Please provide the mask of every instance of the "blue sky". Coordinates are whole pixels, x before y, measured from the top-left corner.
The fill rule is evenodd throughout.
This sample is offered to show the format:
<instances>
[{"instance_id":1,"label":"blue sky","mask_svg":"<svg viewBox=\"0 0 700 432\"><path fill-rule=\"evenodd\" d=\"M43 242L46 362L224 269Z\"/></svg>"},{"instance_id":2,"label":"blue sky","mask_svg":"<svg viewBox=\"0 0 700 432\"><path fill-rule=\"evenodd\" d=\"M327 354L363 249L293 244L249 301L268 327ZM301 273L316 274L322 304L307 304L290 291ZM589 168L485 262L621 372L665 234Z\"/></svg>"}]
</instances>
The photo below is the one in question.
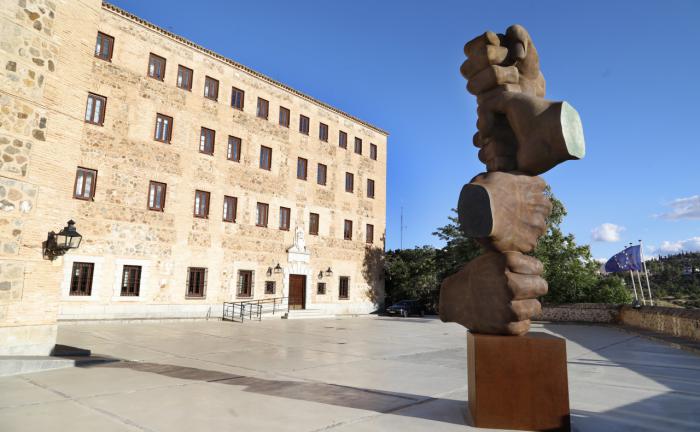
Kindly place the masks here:
<instances>
[{"instance_id":1,"label":"blue sky","mask_svg":"<svg viewBox=\"0 0 700 432\"><path fill-rule=\"evenodd\" d=\"M541 66L547 82L547 98L570 102L582 116L587 143L586 159L568 162L543 175L570 212L562 228L575 234L578 243L590 243L595 257L607 258L627 244L643 238L647 254L700 249L700 149L698 131L700 124L700 1L459 1L355 0L351 2L321 1L245 1L200 0L196 3L170 0L112 0L116 5L389 131L387 249L400 247L400 210L404 209L403 247L427 244L441 245L430 233L445 224L463 183L484 169L471 142L476 120L475 103L459 73L464 42L489 29L500 33L515 22L528 28L540 53Z\"/></svg>"}]
</instances>

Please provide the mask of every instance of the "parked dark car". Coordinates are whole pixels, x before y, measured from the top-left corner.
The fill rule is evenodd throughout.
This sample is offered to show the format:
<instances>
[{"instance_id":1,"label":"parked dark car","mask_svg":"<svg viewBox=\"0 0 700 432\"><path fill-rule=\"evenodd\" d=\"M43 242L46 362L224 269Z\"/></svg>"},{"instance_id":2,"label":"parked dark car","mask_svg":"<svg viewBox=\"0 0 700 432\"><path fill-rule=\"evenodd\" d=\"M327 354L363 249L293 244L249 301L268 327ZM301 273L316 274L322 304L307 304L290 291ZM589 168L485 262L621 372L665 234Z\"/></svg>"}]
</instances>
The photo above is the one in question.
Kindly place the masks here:
<instances>
[{"instance_id":1,"label":"parked dark car","mask_svg":"<svg viewBox=\"0 0 700 432\"><path fill-rule=\"evenodd\" d=\"M404 317L408 317L410 315L417 315L424 316L425 312L424 306L419 302L415 300L402 300L386 308L386 312L390 315L400 315Z\"/></svg>"}]
</instances>

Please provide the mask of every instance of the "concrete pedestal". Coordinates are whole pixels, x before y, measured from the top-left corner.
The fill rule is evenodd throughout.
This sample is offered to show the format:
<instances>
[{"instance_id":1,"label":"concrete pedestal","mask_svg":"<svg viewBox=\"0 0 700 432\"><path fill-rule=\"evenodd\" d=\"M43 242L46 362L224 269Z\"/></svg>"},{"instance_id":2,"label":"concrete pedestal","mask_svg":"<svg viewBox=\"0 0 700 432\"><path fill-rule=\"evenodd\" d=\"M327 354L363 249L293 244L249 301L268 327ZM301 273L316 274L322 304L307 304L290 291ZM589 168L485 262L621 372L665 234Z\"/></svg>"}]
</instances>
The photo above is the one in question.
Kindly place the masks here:
<instances>
[{"instance_id":1,"label":"concrete pedestal","mask_svg":"<svg viewBox=\"0 0 700 432\"><path fill-rule=\"evenodd\" d=\"M523 336L506 336L475 334L469 333L467 337L469 408L475 427L526 430L570 431L567 366L565 340L545 333L530 333Z\"/></svg>"}]
</instances>

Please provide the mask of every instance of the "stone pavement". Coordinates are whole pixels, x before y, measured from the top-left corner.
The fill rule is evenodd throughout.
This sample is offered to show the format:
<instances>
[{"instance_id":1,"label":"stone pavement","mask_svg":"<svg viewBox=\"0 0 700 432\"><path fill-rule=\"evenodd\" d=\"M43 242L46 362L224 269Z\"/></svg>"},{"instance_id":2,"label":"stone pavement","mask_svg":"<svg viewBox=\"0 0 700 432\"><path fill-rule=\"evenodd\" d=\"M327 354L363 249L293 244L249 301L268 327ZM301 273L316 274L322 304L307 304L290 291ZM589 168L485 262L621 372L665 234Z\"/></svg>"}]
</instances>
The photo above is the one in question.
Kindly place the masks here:
<instances>
[{"instance_id":1,"label":"stone pavement","mask_svg":"<svg viewBox=\"0 0 700 432\"><path fill-rule=\"evenodd\" d=\"M72 368L0 378L0 431L183 431L218 430L290 431L471 431L466 405L466 339L462 327L433 319L377 317L234 323L217 321L129 324L63 325L59 331L59 343L87 349L121 360L96 366ZM700 430L700 356L609 327L566 324L536 324L533 329L566 337L569 362L570 394L574 431L641 430Z\"/></svg>"}]
</instances>

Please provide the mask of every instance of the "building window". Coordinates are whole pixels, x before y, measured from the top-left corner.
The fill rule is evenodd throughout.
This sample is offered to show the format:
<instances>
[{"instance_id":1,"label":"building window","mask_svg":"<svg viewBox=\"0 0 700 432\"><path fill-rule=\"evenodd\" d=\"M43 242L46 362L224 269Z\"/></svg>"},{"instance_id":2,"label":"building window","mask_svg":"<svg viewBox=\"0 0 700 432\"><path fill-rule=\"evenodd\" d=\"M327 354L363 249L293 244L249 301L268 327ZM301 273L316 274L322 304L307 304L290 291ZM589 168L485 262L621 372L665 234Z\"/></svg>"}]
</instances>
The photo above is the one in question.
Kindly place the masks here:
<instances>
[{"instance_id":1,"label":"building window","mask_svg":"<svg viewBox=\"0 0 700 432\"><path fill-rule=\"evenodd\" d=\"M71 276L71 282L69 294L71 296L90 296L91 294L94 267L94 263L74 262L73 264Z\"/></svg>"},{"instance_id":2,"label":"building window","mask_svg":"<svg viewBox=\"0 0 700 432\"><path fill-rule=\"evenodd\" d=\"M288 231L290 228L290 215L291 213L289 208L284 207L280 207L280 213L279 226L280 230L283 230Z\"/></svg>"},{"instance_id":3,"label":"building window","mask_svg":"<svg viewBox=\"0 0 700 432\"><path fill-rule=\"evenodd\" d=\"M310 122L309 118L303 115L300 115L299 130L302 134L309 135L309 126Z\"/></svg>"},{"instance_id":4,"label":"building window","mask_svg":"<svg viewBox=\"0 0 700 432\"><path fill-rule=\"evenodd\" d=\"M288 128L290 125L290 110L284 107L280 107L279 118L279 123L280 125Z\"/></svg>"},{"instance_id":5,"label":"building window","mask_svg":"<svg viewBox=\"0 0 700 432\"><path fill-rule=\"evenodd\" d=\"M216 101L218 98L219 81L215 79L205 75L204 97Z\"/></svg>"},{"instance_id":6,"label":"building window","mask_svg":"<svg viewBox=\"0 0 700 432\"><path fill-rule=\"evenodd\" d=\"M314 235L318 235L319 231L319 214L315 213L310 213L309 234Z\"/></svg>"},{"instance_id":7,"label":"building window","mask_svg":"<svg viewBox=\"0 0 700 432\"><path fill-rule=\"evenodd\" d=\"M121 296L139 296L140 291L141 271L142 270L141 266L135 266L125 265L123 268L122 280L121 285Z\"/></svg>"},{"instance_id":8,"label":"building window","mask_svg":"<svg viewBox=\"0 0 700 432\"><path fill-rule=\"evenodd\" d=\"M209 209L210 193L205 191L196 190L195 193L194 216L200 218L208 218Z\"/></svg>"},{"instance_id":9,"label":"building window","mask_svg":"<svg viewBox=\"0 0 700 432\"><path fill-rule=\"evenodd\" d=\"M74 188L74 199L90 200L94 199L96 185L97 171L90 169L79 167L77 167L76 178Z\"/></svg>"},{"instance_id":10,"label":"building window","mask_svg":"<svg viewBox=\"0 0 700 432\"><path fill-rule=\"evenodd\" d=\"M228 222L232 222L232 223L236 221L237 209L237 198L229 196L224 196L223 209L223 221Z\"/></svg>"},{"instance_id":11,"label":"building window","mask_svg":"<svg viewBox=\"0 0 700 432\"><path fill-rule=\"evenodd\" d=\"M240 162L241 153L242 147L242 139L234 136L229 136L228 141L227 155L227 159L236 162Z\"/></svg>"},{"instance_id":12,"label":"building window","mask_svg":"<svg viewBox=\"0 0 700 432\"><path fill-rule=\"evenodd\" d=\"M152 181L151 180L149 184L148 207L149 210L159 211L163 211L165 202L166 190L167 186L163 183Z\"/></svg>"},{"instance_id":13,"label":"building window","mask_svg":"<svg viewBox=\"0 0 700 432\"><path fill-rule=\"evenodd\" d=\"M340 276L339 281L339 299L348 299L349 297L349 277Z\"/></svg>"},{"instance_id":14,"label":"building window","mask_svg":"<svg viewBox=\"0 0 700 432\"><path fill-rule=\"evenodd\" d=\"M326 185L327 177L327 166L319 163L318 165L317 172L317 184L322 185Z\"/></svg>"},{"instance_id":15,"label":"building window","mask_svg":"<svg viewBox=\"0 0 700 432\"><path fill-rule=\"evenodd\" d=\"M245 92L242 90L232 86L231 105L232 107L239 110L243 110L244 106L244 98Z\"/></svg>"},{"instance_id":16,"label":"building window","mask_svg":"<svg viewBox=\"0 0 700 432\"><path fill-rule=\"evenodd\" d=\"M297 179L306 180L307 176L308 160L304 158L298 158L297 169Z\"/></svg>"},{"instance_id":17,"label":"building window","mask_svg":"<svg viewBox=\"0 0 700 432\"><path fill-rule=\"evenodd\" d=\"M159 56L151 53L149 57L148 76L162 81L164 80L166 62L165 58Z\"/></svg>"},{"instance_id":18,"label":"building window","mask_svg":"<svg viewBox=\"0 0 700 432\"><path fill-rule=\"evenodd\" d=\"M346 171L345 182L345 191L348 192L352 193L354 189L354 175L351 173L347 173Z\"/></svg>"},{"instance_id":19,"label":"building window","mask_svg":"<svg viewBox=\"0 0 700 432\"><path fill-rule=\"evenodd\" d=\"M276 290L276 285L274 281L265 281L265 294L268 295L275 294Z\"/></svg>"},{"instance_id":20,"label":"building window","mask_svg":"<svg viewBox=\"0 0 700 432\"><path fill-rule=\"evenodd\" d=\"M114 38L104 33L98 32L97 37L94 56L107 61L111 61L113 52L114 42Z\"/></svg>"},{"instance_id":21,"label":"building window","mask_svg":"<svg viewBox=\"0 0 700 432\"><path fill-rule=\"evenodd\" d=\"M322 282L318 282L317 285L317 295L325 295L326 293L326 283Z\"/></svg>"},{"instance_id":22,"label":"building window","mask_svg":"<svg viewBox=\"0 0 700 432\"><path fill-rule=\"evenodd\" d=\"M375 184L374 180L370 179L367 179L367 197L370 198L374 198L375 196Z\"/></svg>"},{"instance_id":23,"label":"building window","mask_svg":"<svg viewBox=\"0 0 700 432\"><path fill-rule=\"evenodd\" d=\"M207 268L197 267L188 267L187 292L187 297L203 298L205 295L206 286L207 282Z\"/></svg>"},{"instance_id":24,"label":"building window","mask_svg":"<svg viewBox=\"0 0 700 432\"><path fill-rule=\"evenodd\" d=\"M271 166L272 150L271 148L265 146L261 146L260 155L260 168L262 169L271 170Z\"/></svg>"},{"instance_id":25,"label":"building window","mask_svg":"<svg viewBox=\"0 0 700 432\"><path fill-rule=\"evenodd\" d=\"M339 147L346 149L347 147L347 133L342 131L339 131Z\"/></svg>"},{"instance_id":26,"label":"building window","mask_svg":"<svg viewBox=\"0 0 700 432\"><path fill-rule=\"evenodd\" d=\"M214 151L215 137L215 131L202 126L200 134L200 142L199 149L200 153L208 154L209 155L213 155Z\"/></svg>"},{"instance_id":27,"label":"building window","mask_svg":"<svg viewBox=\"0 0 700 432\"><path fill-rule=\"evenodd\" d=\"M353 221L349 220L345 220L344 223L344 239L347 240L352 240Z\"/></svg>"},{"instance_id":28,"label":"building window","mask_svg":"<svg viewBox=\"0 0 700 432\"><path fill-rule=\"evenodd\" d=\"M237 297L252 297L253 287L253 279L254 272L250 270L239 270L238 275L238 284Z\"/></svg>"},{"instance_id":29,"label":"building window","mask_svg":"<svg viewBox=\"0 0 700 432\"><path fill-rule=\"evenodd\" d=\"M354 152L357 154L362 154L362 141L361 139L356 137L355 139L354 146Z\"/></svg>"},{"instance_id":30,"label":"building window","mask_svg":"<svg viewBox=\"0 0 700 432\"><path fill-rule=\"evenodd\" d=\"M328 125L324 124L325 123L320 123L319 128L319 139L322 141L327 142L328 140Z\"/></svg>"},{"instance_id":31,"label":"building window","mask_svg":"<svg viewBox=\"0 0 700 432\"><path fill-rule=\"evenodd\" d=\"M155 140L166 143L171 143L173 118L162 114L157 114L154 137Z\"/></svg>"},{"instance_id":32,"label":"building window","mask_svg":"<svg viewBox=\"0 0 700 432\"><path fill-rule=\"evenodd\" d=\"M268 119L269 109L269 103L268 101L264 99L259 97L258 99L257 106L257 116L260 118Z\"/></svg>"},{"instance_id":33,"label":"building window","mask_svg":"<svg viewBox=\"0 0 700 432\"><path fill-rule=\"evenodd\" d=\"M377 160L377 147L376 145L371 143L370 146L370 158L373 160Z\"/></svg>"},{"instance_id":34,"label":"building window","mask_svg":"<svg viewBox=\"0 0 700 432\"><path fill-rule=\"evenodd\" d=\"M106 98L97 94L89 93L88 95L86 108L85 119L86 122L102 126L104 122L105 113L106 107Z\"/></svg>"},{"instance_id":35,"label":"building window","mask_svg":"<svg viewBox=\"0 0 700 432\"><path fill-rule=\"evenodd\" d=\"M176 84L179 88L191 91L192 87L193 74L193 70L181 65L178 65L178 72Z\"/></svg>"},{"instance_id":36,"label":"building window","mask_svg":"<svg viewBox=\"0 0 700 432\"><path fill-rule=\"evenodd\" d=\"M374 226L371 224L367 224L366 227L366 243L371 244L373 243L374 233Z\"/></svg>"},{"instance_id":37,"label":"building window","mask_svg":"<svg viewBox=\"0 0 700 432\"><path fill-rule=\"evenodd\" d=\"M265 203L259 203L258 201L256 208L256 226L263 227L267 227L268 221L269 205Z\"/></svg>"}]
</instances>

